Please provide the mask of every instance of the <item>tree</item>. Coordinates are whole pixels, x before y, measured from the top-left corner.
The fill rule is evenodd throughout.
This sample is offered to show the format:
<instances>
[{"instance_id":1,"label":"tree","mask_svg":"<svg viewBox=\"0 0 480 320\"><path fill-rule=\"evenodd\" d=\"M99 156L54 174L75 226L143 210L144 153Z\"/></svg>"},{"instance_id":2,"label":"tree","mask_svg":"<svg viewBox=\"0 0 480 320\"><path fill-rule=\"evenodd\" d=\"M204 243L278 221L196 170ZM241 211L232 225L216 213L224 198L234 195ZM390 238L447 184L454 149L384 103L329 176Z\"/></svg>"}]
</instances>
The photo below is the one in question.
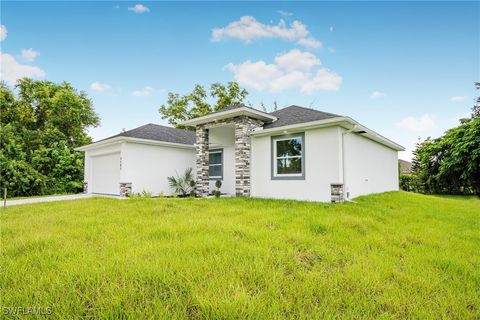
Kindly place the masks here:
<instances>
[{"instance_id":1,"label":"tree","mask_svg":"<svg viewBox=\"0 0 480 320\"><path fill-rule=\"evenodd\" d=\"M475 99L474 106L473 105L472 111L473 117L477 117L476 118L480 117L480 92ZM475 86L478 91L480 91L480 81L476 81L478 82L475 82Z\"/></svg>"},{"instance_id":2,"label":"tree","mask_svg":"<svg viewBox=\"0 0 480 320\"><path fill-rule=\"evenodd\" d=\"M479 111L480 97L476 99L471 118L460 119L460 123L457 127L447 130L441 137L434 139L428 138L422 142L417 143L412 164L412 169L416 184L416 189L421 192L432 193L461 194L475 194L480 195L480 120ZM480 90L480 83L476 82L476 88Z\"/></svg>"},{"instance_id":3,"label":"tree","mask_svg":"<svg viewBox=\"0 0 480 320\"><path fill-rule=\"evenodd\" d=\"M167 119L170 124L176 127L183 127L178 124L183 121L202 116L212 112L217 111L227 106L239 104L243 103L248 93L245 89L241 88L237 82L229 82L226 86L220 83L213 83L210 87L210 97L216 100L213 104L207 102L208 95L203 86L197 84L191 93L185 95L181 95L177 93L169 92L166 104L162 104L159 109L162 119Z\"/></svg>"},{"instance_id":4,"label":"tree","mask_svg":"<svg viewBox=\"0 0 480 320\"><path fill-rule=\"evenodd\" d=\"M421 190L427 193L468 194L480 194L480 118L464 119L458 127L449 130L442 136L436 139L428 139L418 144L414 153L413 172L421 183Z\"/></svg>"},{"instance_id":5,"label":"tree","mask_svg":"<svg viewBox=\"0 0 480 320\"><path fill-rule=\"evenodd\" d=\"M69 83L65 82L58 84L47 81L36 81L26 78L18 81L16 85L18 91L17 108L21 116L16 119L19 125L23 125L32 130L40 130L41 132L54 131L65 139L68 146L74 148L91 142L91 138L88 136L86 128L98 126L99 122L99 116L94 112L92 101L88 98L84 92L77 92Z\"/></svg>"},{"instance_id":6,"label":"tree","mask_svg":"<svg viewBox=\"0 0 480 320\"><path fill-rule=\"evenodd\" d=\"M74 151L76 147L89 143L93 140L88 136L87 129L99 125L99 118L93 108L93 104L84 92L78 92L68 83L57 84L47 81L35 81L24 77L16 83L17 95L4 83L0 83L0 145L0 187L6 187L10 196L17 196L71 192L79 191L83 183L83 158L81 153Z\"/></svg>"}]
</instances>

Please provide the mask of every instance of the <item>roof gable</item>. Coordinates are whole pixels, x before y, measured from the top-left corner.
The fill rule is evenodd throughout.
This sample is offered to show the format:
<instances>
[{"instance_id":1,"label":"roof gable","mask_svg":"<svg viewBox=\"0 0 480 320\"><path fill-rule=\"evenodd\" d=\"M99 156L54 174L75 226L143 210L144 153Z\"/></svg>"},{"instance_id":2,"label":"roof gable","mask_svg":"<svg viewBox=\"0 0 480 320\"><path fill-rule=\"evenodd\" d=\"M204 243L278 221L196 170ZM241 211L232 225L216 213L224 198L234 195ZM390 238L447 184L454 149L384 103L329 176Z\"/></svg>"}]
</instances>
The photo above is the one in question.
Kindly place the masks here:
<instances>
[{"instance_id":1,"label":"roof gable","mask_svg":"<svg viewBox=\"0 0 480 320\"><path fill-rule=\"evenodd\" d=\"M235 118L241 116L245 116L265 122L271 122L277 120L277 118L271 114L246 106L242 104L238 104L225 107L217 111L209 113L205 115L187 120L180 123L180 125L185 126L195 126L201 124L209 123L213 123L221 120Z\"/></svg>"}]
</instances>

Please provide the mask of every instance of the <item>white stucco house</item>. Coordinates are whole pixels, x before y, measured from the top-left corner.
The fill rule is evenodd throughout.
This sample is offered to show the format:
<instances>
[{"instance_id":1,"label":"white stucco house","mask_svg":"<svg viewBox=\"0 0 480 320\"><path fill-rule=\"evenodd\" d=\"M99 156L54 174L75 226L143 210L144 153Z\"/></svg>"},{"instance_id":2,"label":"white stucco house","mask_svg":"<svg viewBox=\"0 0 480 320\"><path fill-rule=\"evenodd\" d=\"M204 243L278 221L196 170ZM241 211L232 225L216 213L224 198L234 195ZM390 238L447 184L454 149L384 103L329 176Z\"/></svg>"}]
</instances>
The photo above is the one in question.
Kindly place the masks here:
<instances>
[{"instance_id":1,"label":"white stucco house","mask_svg":"<svg viewBox=\"0 0 480 320\"><path fill-rule=\"evenodd\" d=\"M196 169L196 194L201 197L209 195L214 189L214 181L222 179L222 193L230 195L330 202L344 201L361 195L398 190L398 151L404 151L403 147L360 124L351 118L293 105L269 114L243 105L234 105L210 114L183 122L183 126L193 128L188 130L149 124L76 149L85 152L85 192L92 193L122 195L146 191L156 194L170 195L173 191L168 187L167 177L182 173L189 167Z\"/></svg>"}]
</instances>

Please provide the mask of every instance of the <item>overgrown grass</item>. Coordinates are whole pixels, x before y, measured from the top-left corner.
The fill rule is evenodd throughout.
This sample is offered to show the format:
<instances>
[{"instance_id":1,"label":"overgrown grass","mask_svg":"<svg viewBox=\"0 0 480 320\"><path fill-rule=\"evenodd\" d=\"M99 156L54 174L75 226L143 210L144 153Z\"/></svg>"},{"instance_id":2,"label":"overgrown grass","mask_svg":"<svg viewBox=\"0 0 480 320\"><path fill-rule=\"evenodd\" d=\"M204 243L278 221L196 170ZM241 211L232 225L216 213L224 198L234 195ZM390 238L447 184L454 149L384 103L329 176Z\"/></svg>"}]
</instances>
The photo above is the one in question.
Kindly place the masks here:
<instances>
[{"instance_id":1,"label":"overgrown grass","mask_svg":"<svg viewBox=\"0 0 480 320\"><path fill-rule=\"evenodd\" d=\"M123 201L101 198L9 207L1 214L1 251L0 302L2 307L24 307L51 308L53 318L93 317L98 318L152 318L179 319L184 318L235 319L389 318L480 319L480 200L473 198L445 198L398 192L357 198L357 202L338 205L315 203L234 198L220 199L131 199Z\"/></svg>"}]
</instances>

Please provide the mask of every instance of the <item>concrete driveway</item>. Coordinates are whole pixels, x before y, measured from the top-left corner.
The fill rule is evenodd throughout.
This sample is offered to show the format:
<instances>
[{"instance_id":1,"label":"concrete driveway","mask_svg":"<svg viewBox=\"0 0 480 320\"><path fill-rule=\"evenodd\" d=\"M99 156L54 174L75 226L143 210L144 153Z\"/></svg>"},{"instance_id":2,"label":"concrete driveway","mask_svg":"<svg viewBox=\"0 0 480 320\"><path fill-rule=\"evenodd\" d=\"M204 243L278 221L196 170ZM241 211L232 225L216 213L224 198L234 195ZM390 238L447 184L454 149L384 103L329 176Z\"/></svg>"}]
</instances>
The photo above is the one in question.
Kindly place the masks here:
<instances>
[{"instance_id":1,"label":"concrete driveway","mask_svg":"<svg viewBox=\"0 0 480 320\"><path fill-rule=\"evenodd\" d=\"M14 200L6 200L6 206L10 206L35 203L46 202L58 201L71 200L85 199L95 197L105 197L121 199L125 199L124 197L116 196L108 196L92 194L75 194L71 195L66 195L50 196L31 198L22 199ZM1 201L2 208L4 205L3 201Z\"/></svg>"}]
</instances>

